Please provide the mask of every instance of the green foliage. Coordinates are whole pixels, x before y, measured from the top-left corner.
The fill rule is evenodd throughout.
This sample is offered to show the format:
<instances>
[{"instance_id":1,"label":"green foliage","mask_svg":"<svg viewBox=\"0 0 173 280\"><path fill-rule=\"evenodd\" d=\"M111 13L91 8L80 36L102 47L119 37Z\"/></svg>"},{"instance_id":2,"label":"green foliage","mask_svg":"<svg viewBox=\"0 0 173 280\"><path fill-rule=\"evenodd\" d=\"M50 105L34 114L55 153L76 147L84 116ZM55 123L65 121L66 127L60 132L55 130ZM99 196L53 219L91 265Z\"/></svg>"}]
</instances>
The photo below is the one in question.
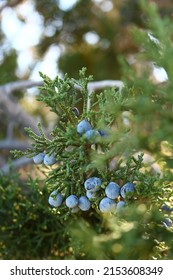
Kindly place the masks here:
<instances>
[{"instance_id":1,"label":"green foliage","mask_svg":"<svg viewBox=\"0 0 173 280\"><path fill-rule=\"evenodd\" d=\"M10 177L0 176L0 189L1 193L0 200L0 210L1 208L0 223L1 228L0 237L1 242L0 251L0 259L100 259L172 259L173 255L172 248L172 232L162 226L161 222L163 215L153 203L152 208L147 208L147 204L141 203L136 203L128 208L119 215L101 215L93 211L88 215L79 216L73 215L73 219L69 219L64 223L62 215L51 209L47 204L47 199L49 194L47 188L42 180L28 178L28 181L21 183L19 175Z\"/></svg>"},{"instance_id":2,"label":"green foliage","mask_svg":"<svg viewBox=\"0 0 173 280\"><path fill-rule=\"evenodd\" d=\"M106 185L111 181L115 181L121 186L128 181L135 182L137 191L135 199L142 200L148 196L148 202L156 198L155 196L157 192L158 197L162 197L161 191L158 187L159 178L157 175L153 176L152 172L141 172L143 165L143 155L139 153L137 157L134 157L136 141L130 142L131 132L123 123L122 111L128 107L132 98L125 90L121 93L114 89L108 89L104 91L96 96L91 95L90 101L91 105L89 110L87 110L87 84L91 77L87 78L85 74L86 69L83 68L79 74L79 80L70 79L66 74L64 80L57 78L53 81L43 74L44 86L41 88L43 92L39 95L38 99L46 103L59 117L59 122L54 128L51 133L52 139L47 139L42 130L40 124L38 125L39 135L37 135L28 128L26 129L30 137L33 141L32 148L24 152L13 151L15 156L27 155L31 157L41 152L49 154L54 154L58 164L46 171L47 175L45 183L50 191L55 190L63 193L66 197L71 194L79 195L85 195L84 183L87 178L94 176L100 177L102 181L102 192L99 197L91 205L97 210L99 202L104 196L104 190ZM77 125L82 119L87 119L91 124L93 128L106 130L108 134L106 137L97 136L95 144L82 135L81 138L77 132ZM83 102L83 111L79 117L75 115L73 109L78 103L75 85L80 89ZM62 206L62 211L68 213L67 207ZM110 167L114 160L116 161L116 167ZM160 199L159 204L163 201Z\"/></svg>"},{"instance_id":3,"label":"green foliage","mask_svg":"<svg viewBox=\"0 0 173 280\"><path fill-rule=\"evenodd\" d=\"M6 54L0 64L0 84L6 83L9 82L14 81L18 78L17 77L15 73L15 72L17 65L17 60L16 62L17 55L15 50L12 50L11 53L7 54ZM4 70L5 68L5 72Z\"/></svg>"},{"instance_id":4,"label":"green foliage","mask_svg":"<svg viewBox=\"0 0 173 280\"><path fill-rule=\"evenodd\" d=\"M102 182L101 190L98 198L91 200L92 208L86 213L81 211L74 213L63 204L57 208L52 210L52 214L60 221L64 221L66 230L71 238L70 242L73 253L73 258L80 259L90 258L95 259L101 258L106 259L159 259L172 257L172 229L167 229L163 224L164 217L172 217L171 213L162 213L161 206L165 203L171 206L173 198L171 176L169 172L161 176L152 170L152 165L143 164L143 153L139 151L138 139L129 125L124 122L122 113L127 111L134 115L134 98L133 89L125 87L122 92L109 88L96 95L92 93L90 97L90 108L87 109L87 83L92 79L85 76L86 69L84 67L79 74L79 80L71 79L66 75L64 80L57 78L53 80L41 74L44 80L44 85L38 98L49 106L51 110L59 116L59 120L51 133L51 139L46 138L39 123L39 136L27 128L30 137L33 141L32 148L24 152L12 152L17 156L25 155L31 157L41 152L53 153L58 163L44 171L45 166L41 166L46 176L44 184L49 194L54 190L62 192L66 199L72 193L78 197L85 194L84 183L87 178L94 176L101 178ZM122 214L117 213L105 215L101 214L98 207L100 200L105 196L104 189L111 180L122 186L126 182L134 182L136 186L135 194L126 198L128 204ZM103 137L98 136L94 143L77 133L77 124L84 119L88 120L94 128L107 131L107 135ZM83 110L79 117L75 115L73 109L78 106L77 90L80 90L83 106ZM138 245L132 250L133 242ZM73 220L73 226L69 223ZM149 113L150 108L146 107ZM150 94L146 98L150 98Z\"/></svg>"},{"instance_id":5,"label":"green foliage","mask_svg":"<svg viewBox=\"0 0 173 280\"><path fill-rule=\"evenodd\" d=\"M124 72L123 77L126 86L125 91L130 92L131 96L132 96L127 109L131 114L130 118L133 119L133 126L131 126L131 131L130 136L134 139L136 147L150 152L159 161L168 167L164 168L164 172L170 171L172 158L172 133L170 129L172 125L172 91L173 67L170 61L172 56L172 35L173 29L172 22L168 17L160 18L156 5L150 5L148 8L143 0L143 8L147 14L146 29L144 30L139 30L136 28L132 29L132 33L136 42L142 47L142 52L137 55L137 63L141 65L145 65L140 72L137 73L135 69L126 66L125 59L121 60ZM151 69L148 65L149 61L153 62L156 67L163 67L166 71L169 80L164 83L160 83L156 84L151 81ZM147 33L148 31L155 36L158 41L154 41L150 40ZM112 105L112 111L115 109Z\"/></svg>"},{"instance_id":6,"label":"green foliage","mask_svg":"<svg viewBox=\"0 0 173 280\"><path fill-rule=\"evenodd\" d=\"M1 227L0 236L0 259L43 259L48 258L55 259L71 258L72 254L69 241L70 240L68 232L64 230L64 225L62 220L58 218L52 210L47 206L48 192L47 188L41 180L28 178L27 182L22 182L19 177L19 174L11 177L0 174L0 229Z\"/></svg>"},{"instance_id":7,"label":"green foliage","mask_svg":"<svg viewBox=\"0 0 173 280\"><path fill-rule=\"evenodd\" d=\"M129 207L123 211L120 215L114 216L102 216L102 224L92 224L87 221L81 220L74 224L74 227L71 229L72 241L73 246L78 254L81 253L81 258L88 259L127 260L152 259L173 259L172 240L172 231L168 230L162 226L160 222L163 217L163 215L154 207L147 209L146 204L139 203ZM82 258L83 251L84 253Z\"/></svg>"}]
</instances>

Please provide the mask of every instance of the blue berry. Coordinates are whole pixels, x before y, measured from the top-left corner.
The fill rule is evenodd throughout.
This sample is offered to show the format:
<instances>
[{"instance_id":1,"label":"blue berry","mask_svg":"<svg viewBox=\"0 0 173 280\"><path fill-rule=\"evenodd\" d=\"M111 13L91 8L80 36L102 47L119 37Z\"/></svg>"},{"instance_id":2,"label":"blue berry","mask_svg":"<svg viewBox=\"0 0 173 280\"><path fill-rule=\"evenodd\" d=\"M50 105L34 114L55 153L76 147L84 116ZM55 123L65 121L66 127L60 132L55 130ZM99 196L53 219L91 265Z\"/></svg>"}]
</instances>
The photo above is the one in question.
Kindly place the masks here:
<instances>
[{"instance_id":1,"label":"blue berry","mask_svg":"<svg viewBox=\"0 0 173 280\"><path fill-rule=\"evenodd\" d=\"M106 186L105 190L106 196L112 199L113 199L117 198L120 194L120 189L118 185L118 184L115 183L115 182L111 182Z\"/></svg>"},{"instance_id":2,"label":"blue berry","mask_svg":"<svg viewBox=\"0 0 173 280\"><path fill-rule=\"evenodd\" d=\"M167 227L171 227L172 225L172 220L169 218L165 218L163 221L164 226Z\"/></svg>"},{"instance_id":3,"label":"blue berry","mask_svg":"<svg viewBox=\"0 0 173 280\"><path fill-rule=\"evenodd\" d=\"M49 197L48 202L51 206L55 207L59 207L62 203L63 199L63 195L61 193L57 193L56 189L55 191L52 192Z\"/></svg>"},{"instance_id":4,"label":"blue berry","mask_svg":"<svg viewBox=\"0 0 173 280\"><path fill-rule=\"evenodd\" d=\"M161 208L162 210L163 211L170 212L172 210L165 204L164 205L163 204Z\"/></svg>"},{"instance_id":5,"label":"blue berry","mask_svg":"<svg viewBox=\"0 0 173 280\"><path fill-rule=\"evenodd\" d=\"M98 193L95 191L93 191L87 190L86 193L87 198L90 199L94 199L98 197Z\"/></svg>"},{"instance_id":6,"label":"blue berry","mask_svg":"<svg viewBox=\"0 0 173 280\"><path fill-rule=\"evenodd\" d=\"M126 202L122 201L119 201L117 204L117 209L118 211L122 210L122 207L123 209L126 205Z\"/></svg>"},{"instance_id":7,"label":"blue berry","mask_svg":"<svg viewBox=\"0 0 173 280\"><path fill-rule=\"evenodd\" d=\"M100 178L96 177L91 177L89 178L84 182L84 186L86 190L90 190L95 191L99 190L102 183Z\"/></svg>"},{"instance_id":8,"label":"blue berry","mask_svg":"<svg viewBox=\"0 0 173 280\"><path fill-rule=\"evenodd\" d=\"M71 213L78 213L76 212L80 211L80 208L77 206L73 208L71 208Z\"/></svg>"},{"instance_id":9,"label":"blue berry","mask_svg":"<svg viewBox=\"0 0 173 280\"><path fill-rule=\"evenodd\" d=\"M135 185L133 183L129 182L127 183L121 187L120 193L123 198L126 198L126 194L129 198L133 196L132 192L133 194L135 190Z\"/></svg>"},{"instance_id":10,"label":"blue berry","mask_svg":"<svg viewBox=\"0 0 173 280\"><path fill-rule=\"evenodd\" d=\"M55 153L51 154L50 156L47 154L45 155L44 160L44 164L50 166L56 163L57 160L55 159L54 154Z\"/></svg>"},{"instance_id":11,"label":"blue berry","mask_svg":"<svg viewBox=\"0 0 173 280\"><path fill-rule=\"evenodd\" d=\"M44 157L45 157L45 153L41 152L43 153L40 153L34 156L33 159L33 160L35 164L39 164L43 163Z\"/></svg>"},{"instance_id":12,"label":"blue berry","mask_svg":"<svg viewBox=\"0 0 173 280\"><path fill-rule=\"evenodd\" d=\"M89 122L84 119L85 120L83 120L80 122L79 123L77 126L77 132L81 135L85 133L87 131L92 129L92 128Z\"/></svg>"},{"instance_id":13,"label":"blue berry","mask_svg":"<svg viewBox=\"0 0 173 280\"><path fill-rule=\"evenodd\" d=\"M67 197L65 203L66 201L66 206L70 208L74 208L74 207L78 206L78 200L77 196L73 195L71 195Z\"/></svg>"},{"instance_id":14,"label":"blue berry","mask_svg":"<svg viewBox=\"0 0 173 280\"><path fill-rule=\"evenodd\" d=\"M78 206L82 211L86 211L90 209L91 204L87 197L85 196L81 196L80 198L79 196Z\"/></svg>"},{"instance_id":15,"label":"blue berry","mask_svg":"<svg viewBox=\"0 0 173 280\"><path fill-rule=\"evenodd\" d=\"M104 130L100 130L98 131L99 133L102 137L107 136L108 136L108 132Z\"/></svg>"},{"instance_id":16,"label":"blue berry","mask_svg":"<svg viewBox=\"0 0 173 280\"><path fill-rule=\"evenodd\" d=\"M99 132L97 130L93 129L86 131L84 135L88 140L94 140L91 142L95 142L95 138L98 136L100 136Z\"/></svg>"},{"instance_id":17,"label":"blue berry","mask_svg":"<svg viewBox=\"0 0 173 280\"><path fill-rule=\"evenodd\" d=\"M116 204L115 201L107 197L106 197L102 199L99 204L99 208L101 212L114 212L116 208Z\"/></svg>"},{"instance_id":18,"label":"blue berry","mask_svg":"<svg viewBox=\"0 0 173 280\"><path fill-rule=\"evenodd\" d=\"M77 117L80 115L78 108L74 107L73 110L73 111Z\"/></svg>"}]
</instances>

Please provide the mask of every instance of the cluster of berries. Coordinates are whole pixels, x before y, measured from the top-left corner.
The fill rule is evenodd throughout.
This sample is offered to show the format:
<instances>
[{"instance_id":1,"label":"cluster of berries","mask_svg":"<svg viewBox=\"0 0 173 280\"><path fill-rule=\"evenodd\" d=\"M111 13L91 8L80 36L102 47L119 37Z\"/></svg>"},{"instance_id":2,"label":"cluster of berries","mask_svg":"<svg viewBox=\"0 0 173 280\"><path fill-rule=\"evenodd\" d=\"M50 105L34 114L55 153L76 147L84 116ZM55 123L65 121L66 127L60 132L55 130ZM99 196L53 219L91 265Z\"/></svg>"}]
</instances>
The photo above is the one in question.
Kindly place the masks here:
<instances>
[{"instance_id":1,"label":"cluster of berries","mask_svg":"<svg viewBox=\"0 0 173 280\"><path fill-rule=\"evenodd\" d=\"M89 140L93 139L98 136L104 136L108 134L105 131L101 130L97 131L96 129L92 129L91 125L90 124L87 120L83 119L77 126L77 131L79 135L85 135L85 137ZM40 152L40 153L34 156L33 159L34 163L37 164L42 164L42 163L46 165L50 166L54 165L57 161L53 153L50 155L47 154L43 152Z\"/></svg>"},{"instance_id":2,"label":"cluster of berries","mask_svg":"<svg viewBox=\"0 0 173 280\"><path fill-rule=\"evenodd\" d=\"M173 207L170 208L170 207L165 204L163 204L161 208L162 210L163 211L169 213L169 212L173 212Z\"/></svg>"},{"instance_id":3,"label":"cluster of berries","mask_svg":"<svg viewBox=\"0 0 173 280\"><path fill-rule=\"evenodd\" d=\"M124 200L128 193L128 197L135 192L135 185L129 182L120 188L115 182L111 182L105 187L105 191L103 192L104 187L102 186L102 182L100 178L96 177L90 177L84 182L85 194L78 197L74 194L72 194L66 197L61 193L55 190L50 195L48 200L49 204L55 208L65 204L73 213L80 211L78 210L87 211L90 209L92 202L98 202L98 207L101 212L112 212L116 209L119 209L126 205L126 202ZM78 123L77 128L77 132L80 136L84 136L89 140L93 140L94 144L96 136L107 136L107 131L93 129L89 122L84 119ZM32 157L35 164L43 164L51 166L57 162L56 157L55 159L54 153L50 155L42 152ZM83 193L83 191L80 192Z\"/></svg>"},{"instance_id":4,"label":"cluster of berries","mask_svg":"<svg viewBox=\"0 0 173 280\"><path fill-rule=\"evenodd\" d=\"M135 192L135 186L132 182L128 182L121 187L117 183L113 182L109 182L107 186L103 188L101 179L97 177L90 177L84 182L85 194L79 197L77 197L74 193L65 198L63 194L54 190L50 195L48 201L51 206L56 208L64 204L70 209L72 213L76 213L80 210L84 211L88 211L91 207L91 203L98 203L98 209L102 212L113 212L118 211L128 204L127 203L126 198L132 198ZM78 123L77 128L77 133L81 136L83 136L94 143L97 136L106 136L107 132L100 130L93 129L89 122L84 119ZM58 162L57 161L53 152L51 155L41 152L33 157L34 164L43 164L47 166L51 166ZM166 227L171 227L173 223L171 219L167 217L161 223ZM163 205L161 209L165 212L172 212L173 208L169 208L167 205Z\"/></svg>"},{"instance_id":5,"label":"cluster of berries","mask_svg":"<svg viewBox=\"0 0 173 280\"><path fill-rule=\"evenodd\" d=\"M50 205L56 208L63 204L64 203L70 209L72 213L75 213L79 211L80 210L84 211L88 211L90 209L91 205L91 204L89 200L86 196L80 196L79 198L75 195L72 194L65 198L60 192L57 192L56 190L52 192L49 197L48 202Z\"/></svg>"},{"instance_id":6,"label":"cluster of berries","mask_svg":"<svg viewBox=\"0 0 173 280\"><path fill-rule=\"evenodd\" d=\"M50 166L54 165L57 161L54 155L54 153L50 155L49 155L45 153L42 152L38 154L33 157L33 160L35 164L42 164L42 163L48 166Z\"/></svg>"},{"instance_id":7,"label":"cluster of berries","mask_svg":"<svg viewBox=\"0 0 173 280\"><path fill-rule=\"evenodd\" d=\"M63 201L66 206L70 209L72 213L76 213L80 210L84 211L88 211L91 207L91 203L96 199L100 197L98 207L101 212L113 212L117 209L118 210L125 206L126 204L125 200L120 200L121 198L125 198L130 196L134 194L135 189L135 185L129 182L124 185L120 188L115 182L110 182L106 187L104 191L105 195L103 193L103 188L101 187L102 183L101 179L97 177L89 177L84 183L84 187L87 195L83 195L78 198L76 195L72 194L65 198L60 192L54 191L50 194L48 201L50 205L56 208L62 205ZM99 193L102 192L102 196L101 193ZM117 198L117 203L116 201Z\"/></svg>"},{"instance_id":8,"label":"cluster of berries","mask_svg":"<svg viewBox=\"0 0 173 280\"><path fill-rule=\"evenodd\" d=\"M168 217L166 217L162 222L165 227L171 227L173 224L172 220ZM161 208L163 212L168 213L169 213L173 212L173 207L171 207L171 208L166 205L167 204L163 204Z\"/></svg>"},{"instance_id":9,"label":"cluster of berries","mask_svg":"<svg viewBox=\"0 0 173 280\"><path fill-rule=\"evenodd\" d=\"M101 188L102 182L100 178L96 177L90 177L85 181L84 186L86 191L86 195L89 199L94 200L94 199L99 197L99 195L101 196L101 200L99 202L99 208L101 212L113 212L117 209L118 210L125 206L127 204L124 200L120 200L128 197L128 198L133 196L135 191L135 186L132 182L128 182L121 187L116 183L114 182L109 182L107 186L106 186L104 190L104 196L102 192L102 196L99 191L103 192L103 188Z\"/></svg>"},{"instance_id":10,"label":"cluster of berries","mask_svg":"<svg viewBox=\"0 0 173 280\"><path fill-rule=\"evenodd\" d=\"M94 143L96 141L94 141L96 137L99 136L104 136L108 134L105 131L101 130L99 130L93 129L88 121L84 119L83 121L82 119L82 121L78 123L77 127L77 131L79 135L82 135L87 138L85 139L92 140L93 140Z\"/></svg>"}]
</instances>

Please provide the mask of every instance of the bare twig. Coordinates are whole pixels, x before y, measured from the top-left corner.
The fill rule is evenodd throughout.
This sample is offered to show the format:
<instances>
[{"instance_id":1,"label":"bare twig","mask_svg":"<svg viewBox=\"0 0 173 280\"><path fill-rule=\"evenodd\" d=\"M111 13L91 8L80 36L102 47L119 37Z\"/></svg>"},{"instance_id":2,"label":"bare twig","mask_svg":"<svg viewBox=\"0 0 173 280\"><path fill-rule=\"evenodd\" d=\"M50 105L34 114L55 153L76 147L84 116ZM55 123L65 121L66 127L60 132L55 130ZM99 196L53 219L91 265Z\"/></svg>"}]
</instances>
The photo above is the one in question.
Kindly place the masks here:
<instances>
[{"instance_id":1,"label":"bare twig","mask_svg":"<svg viewBox=\"0 0 173 280\"><path fill-rule=\"evenodd\" d=\"M13 149L22 150L26 150L27 148L31 148L31 145L30 145L24 141L22 141L15 139L8 139L0 141L0 150L15 150Z\"/></svg>"},{"instance_id":2,"label":"bare twig","mask_svg":"<svg viewBox=\"0 0 173 280\"><path fill-rule=\"evenodd\" d=\"M89 82L88 85L88 91L90 92L98 90L103 88L110 87L115 87L119 89L120 90L121 90L123 86L123 82L119 80L103 80L101 81Z\"/></svg>"},{"instance_id":3,"label":"bare twig","mask_svg":"<svg viewBox=\"0 0 173 280\"><path fill-rule=\"evenodd\" d=\"M115 87L119 89L119 91L120 93L123 87L123 82L118 80L103 80L101 81L97 81L88 83L88 94L87 107L87 111L89 111L90 107L90 96L94 91L102 89L108 87Z\"/></svg>"},{"instance_id":4,"label":"bare twig","mask_svg":"<svg viewBox=\"0 0 173 280\"><path fill-rule=\"evenodd\" d=\"M39 86L43 84L44 83L39 81L35 82L36 81L23 80L25 81L20 81L8 83L1 86L0 87L0 107L6 114L11 120L13 120L23 127L30 127L35 133L39 131L38 130L36 122L34 117L33 117L25 111L23 109L20 105L20 104L16 102L9 97L10 94L15 91L29 88ZM45 132L47 134L46 129Z\"/></svg>"},{"instance_id":5,"label":"bare twig","mask_svg":"<svg viewBox=\"0 0 173 280\"><path fill-rule=\"evenodd\" d=\"M17 90L20 90L37 86L39 86L43 85L43 81L33 81L23 80L25 81L20 81L8 83L2 86L0 86L0 104L7 114L11 119L15 119L20 125L32 127L30 128L35 132L37 132L37 126L35 123L35 119L30 115L23 110L21 106L10 99L9 99L8 95ZM100 81L92 82L88 83L88 102L87 107L89 110L90 104L90 94L94 91L107 87L116 87L121 91L123 84L121 81L115 80L102 80L104 81Z\"/></svg>"},{"instance_id":6,"label":"bare twig","mask_svg":"<svg viewBox=\"0 0 173 280\"><path fill-rule=\"evenodd\" d=\"M35 87L43 85L43 82L41 81L33 81L27 80L23 80L21 81L17 81L8 83L1 86L0 87L0 92L3 92L7 94L10 94L15 91Z\"/></svg>"},{"instance_id":7,"label":"bare twig","mask_svg":"<svg viewBox=\"0 0 173 280\"><path fill-rule=\"evenodd\" d=\"M35 87L44 85L43 84L43 81L37 81L24 80L20 81L17 81L8 83L4 85L0 86L0 91L2 91L8 94L13 92L17 90L21 90L23 89ZM107 87L116 87L120 90L121 90L123 86L123 82L119 80L103 80L101 81L89 82L88 85L88 92L96 91L97 90ZM76 85L77 89L79 89L78 85L77 87Z\"/></svg>"},{"instance_id":8,"label":"bare twig","mask_svg":"<svg viewBox=\"0 0 173 280\"><path fill-rule=\"evenodd\" d=\"M34 132L38 132L38 130L37 126L35 122L35 118L33 117L23 110L21 106L17 103L11 100L7 95L3 94L0 91L0 106L7 115L11 120L15 120L18 124L24 127L31 127L31 128Z\"/></svg>"},{"instance_id":9,"label":"bare twig","mask_svg":"<svg viewBox=\"0 0 173 280\"><path fill-rule=\"evenodd\" d=\"M8 174L11 170L15 170L19 168L29 164L32 163L33 159L32 161L32 158L30 158L22 157L22 158L14 160L15 161L12 161L10 165L8 163L4 165L1 169L1 170L4 174Z\"/></svg>"}]
</instances>

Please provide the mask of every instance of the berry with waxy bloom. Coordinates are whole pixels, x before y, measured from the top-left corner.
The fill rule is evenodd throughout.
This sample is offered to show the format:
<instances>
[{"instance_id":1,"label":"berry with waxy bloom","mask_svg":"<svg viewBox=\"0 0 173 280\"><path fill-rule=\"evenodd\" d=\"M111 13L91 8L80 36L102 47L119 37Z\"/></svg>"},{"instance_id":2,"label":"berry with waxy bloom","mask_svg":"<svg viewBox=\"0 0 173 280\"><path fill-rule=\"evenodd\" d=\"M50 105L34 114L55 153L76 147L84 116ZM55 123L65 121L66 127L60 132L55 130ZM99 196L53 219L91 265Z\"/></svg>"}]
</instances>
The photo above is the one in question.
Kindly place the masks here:
<instances>
[{"instance_id":1,"label":"berry with waxy bloom","mask_svg":"<svg viewBox=\"0 0 173 280\"><path fill-rule=\"evenodd\" d=\"M120 187L115 182L111 182L106 186L105 190L106 196L112 199L113 199L117 198L120 194Z\"/></svg>"},{"instance_id":2,"label":"berry with waxy bloom","mask_svg":"<svg viewBox=\"0 0 173 280\"><path fill-rule=\"evenodd\" d=\"M116 209L116 202L114 200L107 197L105 197L100 201L99 206L99 208L101 212L114 212Z\"/></svg>"},{"instance_id":3,"label":"berry with waxy bloom","mask_svg":"<svg viewBox=\"0 0 173 280\"><path fill-rule=\"evenodd\" d=\"M52 192L49 197L48 202L51 206L55 207L59 207L62 203L63 199L63 196L60 192L59 194L56 190Z\"/></svg>"},{"instance_id":4,"label":"berry with waxy bloom","mask_svg":"<svg viewBox=\"0 0 173 280\"><path fill-rule=\"evenodd\" d=\"M98 193L99 192L95 191L90 190L92 191L88 190L86 192L86 197L89 199L94 199L98 197Z\"/></svg>"},{"instance_id":5,"label":"berry with waxy bloom","mask_svg":"<svg viewBox=\"0 0 173 280\"><path fill-rule=\"evenodd\" d=\"M67 197L65 202L67 207L72 208L76 207L77 205L78 207L78 200L77 196L72 194L73 195L71 195Z\"/></svg>"},{"instance_id":6,"label":"berry with waxy bloom","mask_svg":"<svg viewBox=\"0 0 173 280\"><path fill-rule=\"evenodd\" d=\"M86 191L89 190L95 191L100 190L100 187L102 183L101 179L97 177L92 177L88 178L84 183L84 186Z\"/></svg>"},{"instance_id":7,"label":"berry with waxy bloom","mask_svg":"<svg viewBox=\"0 0 173 280\"><path fill-rule=\"evenodd\" d=\"M121 196L124 198L126 198L128 196L129 198L132 197L135 191L135 185L133 183L129 182L128 182L122 186L120 192Z\"/></svg>"},{"instance_id":8,"label":"berry with waxy bloom","mask_svg":"<svg viewBox=\"0 0 173 280\"><path fill-rule=\"evenodd\" d=\"M81 196L80 198L79 196L78 206L82 211L86 211L90 209L91 205L91 204L89 200L86 196Z\"/></svg>"},{"instance_id":9,"label":"berry with waxy bloom","mask_svg":"<svg viewBox=\"0 0 173 280\"><path fill-rule=\"evenodd\" d=\"M121 211L126 205L126 202L124 201L119 201L117 204L117 211Z\"/></svg>"},{"instance_id":10,"label":"berry with waxy bloom","mask_svg":"<svg viewBox=\"0 0 173 280\"><path fill-rule=\"evenodd\" d=\"M46 154L44 158L44 164L49 166L54 165L57 161L54 155L54 153L53 153L50 155Z\"/></svg>"},{"instance_id":11,"label":"berry with waxy bloom","mask_svg":"<svg viewBox=\"0 0 173 280\"><path fill-rule=\"evenodd\" d=\"M99 133L97 130L93 129L90 130L86 131L84 135L88 140L92 140L93 144L95 142L95 138L101 135Z\"/></svg>"},{"instance_id":12,"label":"berry with waxy bloom","mask_svg":"<svg viewBox=\"0 0 173 280\"><path fill-rule=\"evenodd\" d=\"M42 152L38 154L33 157L33 160L35 164L39 164L43 163L45 155L46 154Z\"/></svg>"},{"instance_id":13,"label":"berry with waxy bloom","mask_svg":"<svg viewBox=\"0 0 173 280\"><path fill-rule=\"evenodd\" d=\"M82 121L78 123L77 128L77 132L81 135L88 131L89 130L93 129L92 128L90 124L87 120L83 119L85 120L82 120Z\"/></svg>"}]
</instances>

